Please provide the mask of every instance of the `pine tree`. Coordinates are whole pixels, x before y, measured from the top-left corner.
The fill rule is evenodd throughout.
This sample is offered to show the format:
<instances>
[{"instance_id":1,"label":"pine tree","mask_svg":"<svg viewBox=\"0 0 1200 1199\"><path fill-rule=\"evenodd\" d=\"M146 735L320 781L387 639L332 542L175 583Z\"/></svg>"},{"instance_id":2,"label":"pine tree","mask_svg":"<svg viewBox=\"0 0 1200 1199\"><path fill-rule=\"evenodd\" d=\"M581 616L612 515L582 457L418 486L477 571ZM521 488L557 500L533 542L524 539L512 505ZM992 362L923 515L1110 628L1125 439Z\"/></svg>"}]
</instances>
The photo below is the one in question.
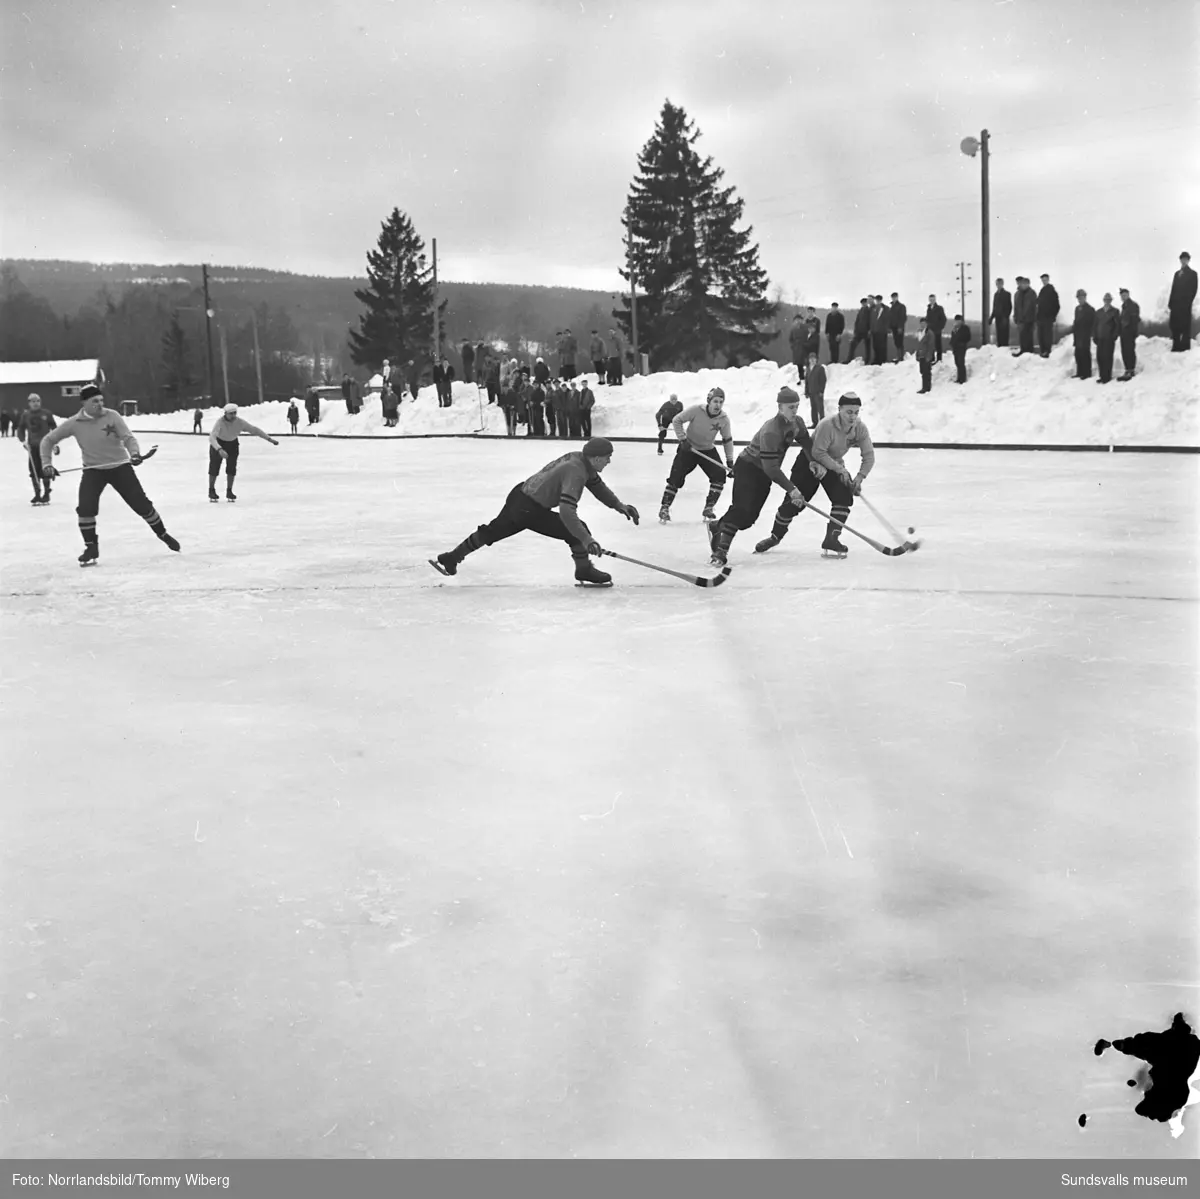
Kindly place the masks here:
<instances>
[{"instance_id":1,"label":"pine tree","mask_svg":"<svg viewBox=\"0 0 1200 1199\"><path fill-rule=\"evenodd\" d=\"M165 374L164 388L172 397L177 397L191 386L190 348L177 311L173 311L166 329L162 337L162 357Z\"/></svg>"},{"instance_id":2,"label":"pine tree","mask_svg":"<svg viewBox=\"0 0 1200 1199\"><path fill-rule=\"evenodd\" d=\"M763 347L776 336L770 324L778 307L767 299L768 277L758 262L758 246L751 241L752 228L737 229L745 208L732 187L720 187L724 174L709 158L701 159L693 146L701 135L682 109L666 101L654 133L638 156L638 174L632 182L622 221L630 240L630 260L637 289L638 352L649 354L651 369L715 365L719 355L728 363L760 358ZM623 308L612 312L627 337L633 335L629 298L623 297Z\"/></svg>"},{"instance_id":3,"label":"pine tree","mask_svg":"<svg viewBox=\"0 0 1200 1199\"><path fill-rule=\"evenodd\" d=\"M419 365L429 360L433 336L433 308L435 297L431 266L427 265L424 243L407 216L396 207L383 225L377 247L367 253L368 287L353 294L367 309L360 318L360 328L349 332L350 355L355 363L377 370L387 358L394 364L413 360Z\"/></svg>"}]
</instances>

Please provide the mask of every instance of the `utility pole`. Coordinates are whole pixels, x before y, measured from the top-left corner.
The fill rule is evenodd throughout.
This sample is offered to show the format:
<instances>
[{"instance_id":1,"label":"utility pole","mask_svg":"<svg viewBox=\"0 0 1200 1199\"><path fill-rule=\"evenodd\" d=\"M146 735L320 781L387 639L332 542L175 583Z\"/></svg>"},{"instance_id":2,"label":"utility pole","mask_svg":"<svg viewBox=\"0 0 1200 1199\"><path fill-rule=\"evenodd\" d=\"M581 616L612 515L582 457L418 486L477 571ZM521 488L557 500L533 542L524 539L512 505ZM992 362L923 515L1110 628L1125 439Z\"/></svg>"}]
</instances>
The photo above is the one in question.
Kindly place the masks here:
<instances>
[{"instance_id":1,"label":"utility pole","mask_svg":"<svg viewBox=\"0 0 1200 1199\"><path fill-rule=\"evenodd\" d=\"M223 325L220 329L220 342L222 366L224 383L224 393L226 405L230 403L230 398L228 376L228 362L226 336Z\"/></svg>"},{"instance_id":2,"label":"utility pole","mask_svg":"<svg viewBox=\"0 0 1200 1199\"><path fill-rule=\"evenodd\" d=\"M991 280L990 255L990 215L989 150L990 135L988 129L983 129L978 140L973 137L966 137L960 144L961 151L971 158L981 153L981 248L982 284L980 289L981 301L981 344L989 344L989 288Z\"/></svg>"},{"instance_id":3,"label":"utility pole","mask_svg":"<svg viewBox=\"0 0 1200 1199\"><path fill-rule=\"evenodd\" d=\"M437 249L437 238L432 238L432 247L433 288L434 292L433 307L433 358L435 365L440 357L440 323L438 305Z\"/></svg>"},{"instance_id":4,"label":"utility pole","mask_svg":"<svg viewBox=\"0 0 1200 1199\"><path fill-rule=\"evenodd\" d=\"M262 380L261 359L259 340L258 336L256 316L252 308L251 313L257 381L258 399L261 405L264 401L264 397Z\"/></svg>"},{"instance_id":5,"label":"utility pole","mask_svg":"<svg viewBox=\"0 0 1200 1199\"><path fill-rule=\"evenodd\" d=\"M207 372L209 401L210 405L214 398L214 382L215 376L213 360L213 348L211 322L213 314L209 296L208 277L208 264L202 264L202 270L206 331L207 353Z\"/></svg>"},{"instance_id":6,"label":"utility pole","mask_svg":"<svg viewBox=\"0 0 1200 1199\"><path fill-rule=\"evenodd\" d=\"M966 320L966 296L971 289L966 288L966 283L970 277L965 275L965 269L973 264L966 262L959 262L955 264L959 273L959 289L960 299L959 312L962 313L964 320ZM985 320L985 330L986 328L986 318Z\"/></svg>"},{"instance_id":7,"label":"utility pole","mask_svg":"<svg viewBox=\"0 0 1200 1199\"><path fill-rule=\"evenodd\" d=\"M634 363L634 373L641 375L641 359L639 349L637 317L635 269L633 259L632 230L627 228L627 264L630 280L631 322L631 334Z\"/></svg>"}]
</instances>

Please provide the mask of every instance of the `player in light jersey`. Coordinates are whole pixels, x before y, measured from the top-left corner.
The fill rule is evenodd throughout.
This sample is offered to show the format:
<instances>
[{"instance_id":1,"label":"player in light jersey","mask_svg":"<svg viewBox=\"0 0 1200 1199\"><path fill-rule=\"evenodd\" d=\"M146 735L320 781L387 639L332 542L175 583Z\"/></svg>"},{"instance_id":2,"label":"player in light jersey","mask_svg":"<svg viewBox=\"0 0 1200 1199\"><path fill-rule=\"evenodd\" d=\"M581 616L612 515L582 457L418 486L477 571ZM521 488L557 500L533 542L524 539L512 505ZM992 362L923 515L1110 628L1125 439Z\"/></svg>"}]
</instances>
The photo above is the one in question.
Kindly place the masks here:
<instances>
[{"instance_id":1,"label":"player in light jersey","mask_svg":"<svg viewBox=\"0 0 1200 1199\"><path fill-rule=\"evenodd\" d=\"M208 499L212 502L219 502L215 484L223 462L225 463L226 479L226 500L231 501L238 499L233 491L233 483L236 475L239 452L239 434L244 433L266 440L276 447L280 442L239 416L237 404L230 403L225 406L222 416L216 421L210 435Z\"/></svg>"},{"instance_id":2,"label":"player in light jersey","mask_svg":"<svg viewBox=\"0 0 1200 1199\"><path fill-rule=\"evenodd\" d=\"M707 522L715 519L714 506L721 496L727 475L733 466L733 439L729 417L724 414L725 393L721 387L714 387L708 394L704 405L694 405L678 413L672 422L679 444L669 473L658 517L664 524L670 520L670 507L688 475L698 466L709 478L709 489L702 515ZM719 434L727 467L722 468L716 458L715 444Z\"/></svg>"}]
</instances>

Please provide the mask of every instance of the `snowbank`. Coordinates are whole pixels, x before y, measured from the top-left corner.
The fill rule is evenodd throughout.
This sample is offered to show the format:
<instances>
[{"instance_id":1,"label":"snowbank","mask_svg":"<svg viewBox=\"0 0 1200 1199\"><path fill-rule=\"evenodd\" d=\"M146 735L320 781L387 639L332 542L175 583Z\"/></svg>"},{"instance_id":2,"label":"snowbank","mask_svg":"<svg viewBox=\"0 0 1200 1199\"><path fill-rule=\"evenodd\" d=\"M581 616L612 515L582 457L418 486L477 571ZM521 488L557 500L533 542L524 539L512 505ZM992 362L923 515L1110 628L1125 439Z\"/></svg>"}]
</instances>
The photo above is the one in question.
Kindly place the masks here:
<instances>
[{"instance_id":1,"label":"snowbank","mask_svg":"<svg viewBox=\"0 0 1200 1199\"><path fill-rule=\"evenodd\" d=\"M843 391L855 391L863 400L862 417L876 442L1200 446L1200 344L1187 353L1172 353L1166 338L1140 338L1138 344L1138 374L1127 383L1072 379L1074 360L1070 341L1061 342L1045 360L1033 355L1014 358L1009 350L989 346L968 353L969 382L958 387L950 354L934 368L932 393L921 396L917 364L910 357L903 363L872 367L858 363L828 367L827 413ZM597 435L650 436L655 433L654 412L672 392L686 404L701 401L711 386L723 386L736 440L745 441L775 410L775 396L783 383L799 388L795 367L763 362L745 368L661 373L627 379L621 388L597 386L594 374L587 376L596 397L592 430ZM433 387L422 388L415 403L406 393L396 428L384 428L378 394L365 398L362 413L348 417L340 401L323 401L321 423L309 429L301 401L301 431L324 435L391 436L473 433L505 434L504 415L472 385L453 383L453 407L439 408ZM243 416L276 435L287 431L285 402L273 402L243 409ZM191 431L191 411L132 418L134 429ZM221 411L215 407L204 414L206 432Z\"/></svg>"}]
</instances>

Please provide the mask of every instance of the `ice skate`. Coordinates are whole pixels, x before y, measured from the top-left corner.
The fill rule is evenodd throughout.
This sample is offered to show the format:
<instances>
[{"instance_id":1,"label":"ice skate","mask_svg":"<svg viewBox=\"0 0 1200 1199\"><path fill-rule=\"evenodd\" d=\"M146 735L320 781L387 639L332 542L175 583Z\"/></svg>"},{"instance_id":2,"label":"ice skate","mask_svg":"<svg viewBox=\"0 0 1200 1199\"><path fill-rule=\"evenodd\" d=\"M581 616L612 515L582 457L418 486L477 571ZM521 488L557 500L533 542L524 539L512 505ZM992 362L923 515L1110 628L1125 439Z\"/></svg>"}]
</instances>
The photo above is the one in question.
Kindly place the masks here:
<instances>
[{"instance_id":1,"label":"ice skate","mask_svg":"<svg viewBox=\"0 0 1200 1199\"><path fill-rule=\"evenodd\" d=\"M575 578L577 585L586 586L612 586L611 574L598 570L590 561L577 562L575 569Z\"/></svg>"},{"instance_id":2,"label":"ice skate","mask_svg":"<svg viewBox=\"0 0 1200 1199\"><path fill-rule=\"evenodd\" d=\"M711 505L705 507L702 512L702 518L706 523L710 523L716 520L716 516L715 511Z\"/></svg>"},{"instance_id":3,"label":"ice skate","mask_svg":"<svg viewBox=\"0 0 1200 1199\"><path fill-rule=\"evenodd\" d=\"M98 563L99 553L97 545L89 544L78 558L79 563L81 567L87 567Z\"/></svg>"},{"instance_id":4,"label":"ice skate","mask_svg":"<svg viewBox=\"0 0 1200 1199\"><path fill-rule=\"evenodd\" d=\"M171 535L165 531L159 535L159 539L171 550L175 552L180 552L180 543Z\"/></svg>"},{"instance_id":5,"label":"ice skate","mask_svg":"<svg viewBox=\"0 0 1200 1199\"><path fill-rule=\"evenodd\" d=\"M848 548L838 540L837 532L831 530L827 532L821 546L823 557L845 558L848 554Z\"/></svg>"},{"instance_id":6,"label":"ice skate","mask_svg":"<svg viewBox=\"0 0 1200 1199\"><path fill-rule=\"evenodd\" d=\"M670 511L669 506L663 505L659 509L658 517L661 523L670 523Z\"/></svg>"},{"instance_id":7,"label":"ice skate","mask_svg":"<svg viewBox=\"0 0 1200 1199\"><path fill-rule=\"evenodd\" d=\"M457 559L451 553L443 553L434 558L429 560L430 565L441 574L445 576L453 576L457 574L458 563Z\"/></svg>"},{"instance_id":8,"label":"ice skate","mask_svg":"<svg viewBox=\"0 0 1200 1199\"><path fill-rule=\"evenodd\" d=\"M215 488L210 487L208 493L208 498L211 503L219 503L219 497L215 489Z\"/></svg>"},{"instance_id":9,"label":"ice skate","mask_svg":"<svg viewBox=\"0 0 1200 1199\"><path fill-rule=\"evenodd\" d=\"M231 489L227 490L225 498L229 502L234 502L237 500L237 496L233 492Z\"/></svg>"},{"instance_id":10,"label":"ice skate","mask_svg":"<svg viewBox=\"0 0 1200 1199\"><path fill-rule=\"evenodd\" d=\"M755 553L765 553L780 543L780 539L773 533L755 544Z\"/></svg>"},{"instance_id":11,"label":"ice skate","mask_svg":"<svg viewBox=\"0 0 1200 1199\"><path fill-rule=\"evenodd\" d=\"M41 506L49 501L40 494L33 496L30 502L32 506Z\"/></svg>"}]
</instances>

